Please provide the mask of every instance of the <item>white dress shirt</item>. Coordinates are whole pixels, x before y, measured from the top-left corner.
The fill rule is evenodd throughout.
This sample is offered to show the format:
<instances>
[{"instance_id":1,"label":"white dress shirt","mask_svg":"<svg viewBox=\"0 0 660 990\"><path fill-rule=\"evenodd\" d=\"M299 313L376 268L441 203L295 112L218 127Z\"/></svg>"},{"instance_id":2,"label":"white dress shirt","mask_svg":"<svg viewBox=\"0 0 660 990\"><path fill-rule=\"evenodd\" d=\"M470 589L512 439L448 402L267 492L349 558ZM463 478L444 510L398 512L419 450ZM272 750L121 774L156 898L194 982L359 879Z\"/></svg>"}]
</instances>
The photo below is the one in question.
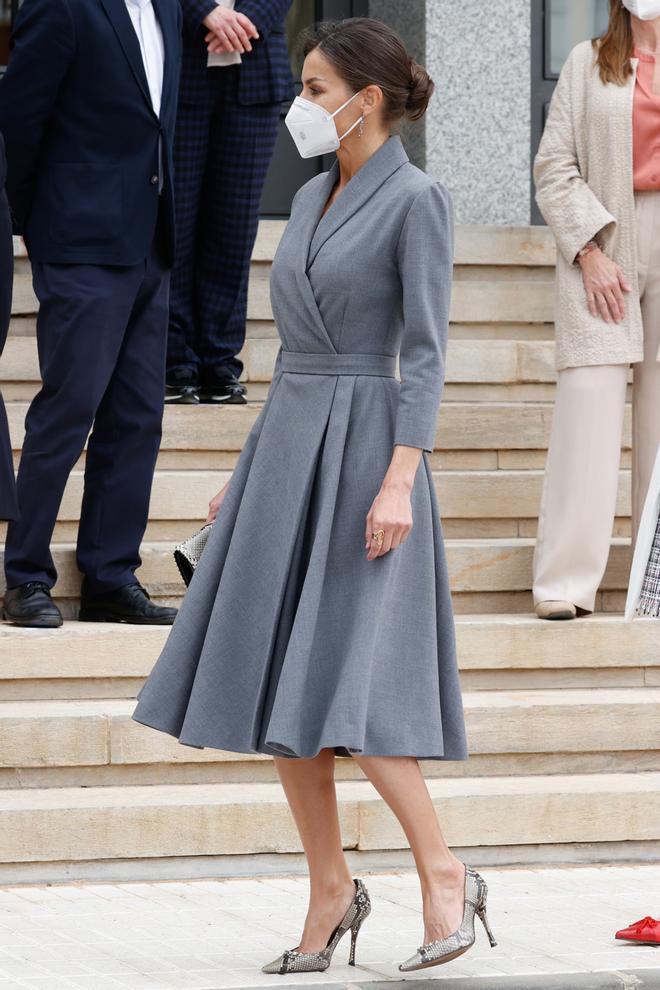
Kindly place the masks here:
<instances>
[{"instance_id":1,"label":"white dress shirt","mask_svg":"<svg viewBox=\"0 0 660 990\"><path fill-rule=\"evenodd\" d=\"M165 53L162 31L155 14L152 0L125 0L126 6L135 30L139 43L153 109L155 114L159 117L162 92Z\"/></svg>"},{"instance_id":2,"label":"white dress shirt","mask_svg":"<svg viewBox=\"0 0 660 990\"><path fill-rule=\"evenodd\" d=\"M152 0L124 0L138 39L149 90L152 107L156 116L160 117L165 55L162 30L155 15ZM158 192L161 193L164 185L162 158L162 139L159 134L158 147Z\"/></svg>"}]
</instances>

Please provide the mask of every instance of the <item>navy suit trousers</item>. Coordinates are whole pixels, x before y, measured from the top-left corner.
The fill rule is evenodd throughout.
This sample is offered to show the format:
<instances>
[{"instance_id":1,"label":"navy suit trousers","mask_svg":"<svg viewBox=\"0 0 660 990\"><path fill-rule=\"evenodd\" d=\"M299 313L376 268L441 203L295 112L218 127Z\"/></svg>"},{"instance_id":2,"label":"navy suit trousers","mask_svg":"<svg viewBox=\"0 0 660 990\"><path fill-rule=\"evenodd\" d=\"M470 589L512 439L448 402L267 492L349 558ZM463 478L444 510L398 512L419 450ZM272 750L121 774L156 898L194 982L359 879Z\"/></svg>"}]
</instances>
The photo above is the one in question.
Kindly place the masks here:
<instances>
[{"instance_id":1,"label":"navy suit trousers","mask_svg":"<svg viewBox=\"0 0 660 990\"><path fill-rule=\"evenodd\" d=\"M179 101L174 142L174 173L177 240L176 260L172 273L167 369L168 381L199 380L213 383L227 368L240 377L244 364L236 357L245 340L250 260L258 228L260 199L276 139L281 103L240 106L236 101L237 66L210 69L214 83L210 97L201 102Z\"/></svg>"},{"instance_id":2,"label":"navy suit trousers","mask_svg":"<svg viewBox=\"0 0 660 990\"><path fill-rule=\"evenodd\" d=\"M26 419L26 433L17 479L20 519L9 523L5 551L5 568L8 588L36 579L54 586L57 574L49 547L67 479L83 450L90 429L85 465L84 488L77 543L77 563L84 576L82 593L94 595L137 582L134 572L141 562L139 548L146 527L153 474L161 436L164 394L169 278L162 247L162 234L158 234L147 258L133 266L106 266L33 262L33 285L40 304L37 322L37 337L42 387L30 405Z\"/></svg>"}]
</instances>

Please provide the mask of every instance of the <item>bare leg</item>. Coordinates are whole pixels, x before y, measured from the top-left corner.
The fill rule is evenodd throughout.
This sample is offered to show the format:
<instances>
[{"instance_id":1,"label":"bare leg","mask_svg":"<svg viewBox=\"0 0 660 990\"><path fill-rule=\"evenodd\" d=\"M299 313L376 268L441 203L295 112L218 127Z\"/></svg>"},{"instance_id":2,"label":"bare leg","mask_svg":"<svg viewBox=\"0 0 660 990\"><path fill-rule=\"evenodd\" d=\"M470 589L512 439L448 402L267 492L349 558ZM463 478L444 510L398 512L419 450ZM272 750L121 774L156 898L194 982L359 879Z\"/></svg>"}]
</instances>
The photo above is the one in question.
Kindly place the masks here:
<instances>
[{"instance_id":1,"label":"bare leg","mask_svg":"<svg viewBox=\"0 0 660 990\"><path fill-rule=\"evenodd\" d=\"M274 757L274 762L301 838L310 873L310 900L302 937L297 948L305 952L319 951L325 947L332 932L343 917L355 894L355 885L343 852L334 779L335 756L333 749L324 749L313 759Z\"/></svg>"},{"instance_id":2,"label":"bare leg","mask_svg":"<svg viewBox=\"0 0 660 990\"><path fill-rule=\"evenodd\" d=\"M462 921L464 905L465 866L449 849L442 834L431 798L416 757L365 757L353 754L354 759L397 817L409 842L419 876L422 893L425 943L446 937L457 930Z\"/></svg>"}]
</instances>

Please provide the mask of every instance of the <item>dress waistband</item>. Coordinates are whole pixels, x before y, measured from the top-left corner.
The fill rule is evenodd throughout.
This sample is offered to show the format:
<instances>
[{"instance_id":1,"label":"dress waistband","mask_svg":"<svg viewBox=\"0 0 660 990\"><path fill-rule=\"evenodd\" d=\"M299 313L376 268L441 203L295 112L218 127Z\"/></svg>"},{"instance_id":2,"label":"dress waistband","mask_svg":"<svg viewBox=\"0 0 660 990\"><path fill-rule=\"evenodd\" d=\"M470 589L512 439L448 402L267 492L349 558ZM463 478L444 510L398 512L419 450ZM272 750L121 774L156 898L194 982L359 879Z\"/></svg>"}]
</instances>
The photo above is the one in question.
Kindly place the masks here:
<instances>
[{"instance_id":1,"label":"dress waistband","mask_svg":"<svg viewBox=\"0 0 660 990\"><path fill-rule=\"evenodd\" d=\"M396 357L391 355L362 353L323 353L299 352L281 349L281 368L283 372L329 375L371 375L383 377L395 377Z\"/></svg>"}]
</instances>

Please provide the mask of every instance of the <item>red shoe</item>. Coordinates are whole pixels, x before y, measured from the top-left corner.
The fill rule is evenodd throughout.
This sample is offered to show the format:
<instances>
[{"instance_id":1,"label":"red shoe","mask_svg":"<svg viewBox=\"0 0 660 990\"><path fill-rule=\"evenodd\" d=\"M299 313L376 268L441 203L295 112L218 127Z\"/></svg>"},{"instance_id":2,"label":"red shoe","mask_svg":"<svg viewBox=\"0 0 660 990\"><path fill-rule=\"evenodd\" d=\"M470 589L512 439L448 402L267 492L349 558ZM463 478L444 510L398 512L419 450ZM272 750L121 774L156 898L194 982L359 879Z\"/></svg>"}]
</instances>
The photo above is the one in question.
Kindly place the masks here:
<instances>
[{"instance_id":1,"label":"red shoe","mask_svg":"<svg viewBox=\"0 0 660 990\"><path fill-rule=\"evenodd\" d=\"M648 916L615 933L616 939L630 940L653 944L660 944L660 921Z\"/></svg>"}]
</instances>

